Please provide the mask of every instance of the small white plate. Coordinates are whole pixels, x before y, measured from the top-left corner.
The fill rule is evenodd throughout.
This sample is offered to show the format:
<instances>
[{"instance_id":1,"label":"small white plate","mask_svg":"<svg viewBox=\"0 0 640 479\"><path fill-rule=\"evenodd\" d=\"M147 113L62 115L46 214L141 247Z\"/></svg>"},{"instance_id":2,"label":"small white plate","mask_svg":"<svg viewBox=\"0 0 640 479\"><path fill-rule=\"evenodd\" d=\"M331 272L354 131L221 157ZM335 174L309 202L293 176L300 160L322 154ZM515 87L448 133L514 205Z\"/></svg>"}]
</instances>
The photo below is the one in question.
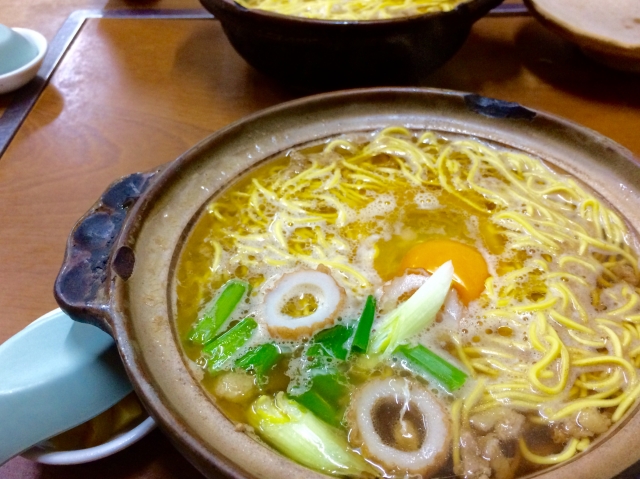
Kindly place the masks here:
<instances>
[{"instance_id":1,"label":"small white plate","mask_svg":"<svg viewBox=\"0 0 640 479\"><path fill-rule=\"evenodd\" d=\"M156 425L154 419L149 417L134 427L118 434L106 442L97 446L84 449L67 451L58 451L45 447L39 445L35 446L21 454L24 458L44 464L55 465L67 465L80 464L98 460L116 453L128 447L144 437L154 429Z\"/></svg>"}]
</instances>

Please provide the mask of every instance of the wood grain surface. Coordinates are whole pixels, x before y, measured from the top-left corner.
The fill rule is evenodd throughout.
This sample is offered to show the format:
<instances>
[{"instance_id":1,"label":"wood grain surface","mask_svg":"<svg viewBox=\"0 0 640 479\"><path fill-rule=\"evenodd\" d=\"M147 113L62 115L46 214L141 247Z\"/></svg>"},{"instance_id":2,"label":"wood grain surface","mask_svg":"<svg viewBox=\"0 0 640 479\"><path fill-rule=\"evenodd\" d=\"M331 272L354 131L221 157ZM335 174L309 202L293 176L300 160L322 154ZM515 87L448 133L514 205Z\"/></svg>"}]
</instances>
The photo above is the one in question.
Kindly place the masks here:
<instances>
[{"instance_id":1,"label":"wood grain surface","mask_svg":"<svg viewBox=\"0 0 640 479\"><path fill-rule=\"evenodd\" d=\"M76 10L85 9L110 10L119 9L143 10L152 9L202 9L199 0L54 0L2 0L0 22L10 27L18 27L34 29L40 32L50 41L68 16Z\"/></svg>"},{"instance_id":2,"label":"wood grain surface","mask_svg":"<svg viewBox=\"0 0 640 479\"><path fill-rule=\"evenodd\" d=\"M214 131L256 110L301 96L303 92L289 90L250 68L231 48L216 20L89 19L22 128L0 161L0 306L0 343L55 306L52 294L53 282L61 262L67 236L75 221L88 209L110 182L127 173L147 170L171 160ZM579 51L542 28L528 16L481 19L463 49L447 65L424 81L424 85L475 92L561 115L607 135L640 156L640 77L604 69L582 57ZM198 477L198 473L156 432L130 449L93 464L71 467L40 466L18 457L0 468L0 478L143 478ZM20 0L9 0L15 19L30 17L26 8L19 16ZM60 1L62 11L69 4ZM0 107L7 101L0 95ZM157 3L167 7L170 1Z\"/></svg>"}]
</instances>

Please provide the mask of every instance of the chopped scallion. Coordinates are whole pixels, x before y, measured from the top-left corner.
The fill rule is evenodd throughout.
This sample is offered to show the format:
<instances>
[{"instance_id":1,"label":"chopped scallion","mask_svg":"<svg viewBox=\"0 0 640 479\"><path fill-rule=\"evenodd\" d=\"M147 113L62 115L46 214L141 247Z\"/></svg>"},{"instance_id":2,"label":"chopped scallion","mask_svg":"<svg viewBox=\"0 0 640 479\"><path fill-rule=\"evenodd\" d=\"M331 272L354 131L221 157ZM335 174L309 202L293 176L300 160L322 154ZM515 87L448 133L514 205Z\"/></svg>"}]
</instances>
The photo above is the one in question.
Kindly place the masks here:
<instances>
[{"instance_id":1,"label":"chopped scallion","mask_svg":"<svg viewBox=\"0 0 640 479\"><path fill-rule=\"evenodd\" d=\"M351 347L351 352L366 353L368 347L371 330L375 316L376 304L375 298L371 295L368 295L364 308L358 323L356 331Z\"/></svg>"},{"instance_id":2,"label":"chopped scallion","mask_svg":"<svg viewBox=\"0 0 640 479\"><path fill-rule=\"evenodd\" d=\"M231 358L251 337L254 331L257 327L257 323L252 317L247 317L218 337L206 344L202 349L203 354L207 360L207 369L212 373L218 372Z\"/></svg>"},{"instance_id":3,"label":"chopped scallion","mask_svg":"<svg viewBox=\"0 0 640 479\"><path fill-rule=\"evenodd\" d=\"M348 397L349 390L347 377L335 365L323 363L321 357L318 361L314 361L310 367L305 369L304 373L307 379L304 384L288 388L288 394L294 399L304 405L320 418L338 428L344 415L345 407L344 399Z\"/></svg>"},{"instance_id":4,"label":"chopped scallion","mask_svg":"<svg viewBox=\"0 0 640 479\"><path fill-rule=\"evenodd\" d=\"M250 349L242 356L235 361L234 365L247 371L254 371L257 383L260 387L265 384L267 379L267 374L275 364L279 361L282 352L279 347L272 343L266 343Z\"/></svg>"},{"instance_id":5,"label":"chopped scallion","mask_svg":"<svg viewBox=\"0 0 640 479\"><path fill-rule=\"evenodd\" d=\"M422 345L411 347L407 345L401 345L395 349L395 354L407 360L409 368L419 374L426 375L433 379L450 392L457 390L464 384L467 378L466 374L455 366Z\"/></svg>"},{"instance_id":6,"label":"chopped scallion","mask_svg":"<svg viewBox=\"0 0 640 479\"><path fill-rule=\"evenodd\" d=\"M343 399L348 396L348 381L339 366L341 362L336 363L335 358L344 361L348 356L355 325L351 324L339 324L318 333L313 337L309 345L303 353L304 366L302 372L306 379L301 385L288 388L289 395L305 406L321 419L334 426L339 427L345 410Z\"/></svg>"},{"instance_id":7,"label":"chopped scallion","mask_svg":"<svg viewBox=\"0 0 640 479\"><path fill-rule=\"evenodd\" d=\"M235 309L241 300L249 290L250 286L247 282L237 279L232 279L225 284L217 299L213 303L204 314L202 319L192 328L187 338L194 343L202 345L207 343L216 336L219 330Z\"/></svg>"},{"instance_id":8,"label":"chopped scallion","mask_svg":"<svg viewBox=\"0 0 640 479\"><path fill-rule=\"evenodd\" d=\"M396 347L431 324L442 306L449 291L453 277L453 269L452 262L448 261L438 268L434 273L413 295L384 318L372 337L369 353L377 354L387 357L394 351Z\"/></svg>"},{"instance_id":9,"label":"chopped scallion","mask_svg":"<svg viewBox=\"0 0 640 479\"><path fill-rule=\"evenodd\" d=\"M323 330L314 335L311 341L311 345L307 352L307 356L318 356L316 355L329 356L343 360L347 359L350 349L349 342L353 334L354 328L354 324L338 324L330 328Z\"/></svg>"},{"instance_id":10,"label":"chopped scallion","mask_svg":"<svg viewBox=\"0 0 640 479\"><path fill-rule=\"evenodd\" d=\"M294 396L293 398L312 412L320 419L335 427L340 427L343 413L318 392L315 388L312 388L298 396Z\"/></svg>"}]
</instances>

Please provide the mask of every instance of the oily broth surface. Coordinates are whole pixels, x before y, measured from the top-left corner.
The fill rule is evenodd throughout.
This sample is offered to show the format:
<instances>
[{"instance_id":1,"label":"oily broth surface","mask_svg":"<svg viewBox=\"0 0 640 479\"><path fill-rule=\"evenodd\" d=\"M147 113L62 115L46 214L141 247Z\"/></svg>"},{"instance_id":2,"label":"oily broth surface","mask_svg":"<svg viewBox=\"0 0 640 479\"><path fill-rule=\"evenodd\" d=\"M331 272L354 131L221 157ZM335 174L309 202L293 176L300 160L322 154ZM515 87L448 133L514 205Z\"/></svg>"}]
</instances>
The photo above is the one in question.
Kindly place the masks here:
<instances>
[{"instance_id":1,"label":"oily broth surface","mask_svg":"<svg viewBox=\"0 0 640 479\"><path fill-rule=\"evenodd\" d=\"M434 325L414 339L472 374L462 391L450 395L430 384L447 406L460 431L482 436L468 421L474 415L507 405L527 418L517 476L541 466L545 457L560 462L585 449L598 434L580 425L579 410L592 407L603 421L617 422L638 396L636 370L640 359L639 308L634 298L638 297L636 241L618 216L572 179L555 173L537 160L476 141L392 128L379 133L346 135L336 140L290 152L257 168L219 195L197 222L186 243L177 270L177 330L183 338L216 292L231 277L249 281L254 288L246 303L233 314L232 323L250 314L259 319L263 297L284 273L321 264L328 266L337 282L347 291L347 303L339 316L345 320L358 318L367 294L382 295L384 283L397 276L400 260L415 245L438 239L451 239L474 247L486 260L490 275L485 292L469 304L460 317L443 314ZM268 225L261 238L251 238L238 248L239 238L255 235L242 213L250 194L269 196L262 189L310 171L314 171L322 185L301 209L312 213L313 221L300 225L293 200L271 202L262 212ZM263 393L272 394L299 380L292 374L303 366L297 358L277 366ZM245 422L246 403L216 399L219 406L234 421ZM465 475L465 449L454 440L453 472ZM468 172L474 170L474 156L500 156L498 166L477 167L470 183ZM346 159L356 165L323 178L323 168ZM192 362L201 363L200 348L183 341L184 352ZM272 340L263 326L246 347ZM429 156L421 165L413 151L401 149L399 140ZM408 374L392 367L381 367L374 372L376 376ZM345 181L354 187L333 197L328 192ZM202 386L213 392L215 379L206 375ZM365 163L357 162L366 148L374 152ZM499 195L516 190L505 202ZM356 385L363 380L356 375L350 378ZM553 228L567 219L559 232ZM282 191L296 192L293 184ZM299 345L283 341L293 350ZM296 253L286 258L283 250Z\"/></svg>"}]
</instances>

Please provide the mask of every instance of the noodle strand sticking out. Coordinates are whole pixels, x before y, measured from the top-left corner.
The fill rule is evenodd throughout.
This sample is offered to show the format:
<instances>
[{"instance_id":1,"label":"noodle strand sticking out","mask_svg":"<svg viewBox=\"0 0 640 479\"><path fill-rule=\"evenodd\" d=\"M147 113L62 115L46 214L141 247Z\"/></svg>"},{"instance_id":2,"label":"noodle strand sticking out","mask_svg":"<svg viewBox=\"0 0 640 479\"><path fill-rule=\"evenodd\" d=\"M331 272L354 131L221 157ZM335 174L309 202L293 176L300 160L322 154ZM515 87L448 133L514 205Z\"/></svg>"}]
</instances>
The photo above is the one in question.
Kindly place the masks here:
<instances>
[{"instance_id":1,"label":"noodle strand sticking out","mask_svg":"<svg viewBox=\"0 0 640 479\"><path fill-rule=\"evenodd\" d=\"M409 130L396 126L378 132L348 134L289 152L256 168L213 199L197 222L185 244L176 275L177 325L187 355L219 408L235 422L257 424L259 436L288 457L325 472L328 458L299 459L316 453L281 442L288 429L323 424L314 433L348 475L399 477L415 473L505 479L520 476L546 465L557 464L585 451L631 409L640 395L640 280L636 239L623 220L609 205L573 178L554 170L537 158L477 140ZM189 340L189 332L198 327L223 299L221 292L230 281L246 285L247 296L218 330L205 332L212 340L203 345ZM438 411L439 438L430 437L425 410ZM427 444L438 444L435 452L427 454Z\"/></svg>"}]
</instances>

